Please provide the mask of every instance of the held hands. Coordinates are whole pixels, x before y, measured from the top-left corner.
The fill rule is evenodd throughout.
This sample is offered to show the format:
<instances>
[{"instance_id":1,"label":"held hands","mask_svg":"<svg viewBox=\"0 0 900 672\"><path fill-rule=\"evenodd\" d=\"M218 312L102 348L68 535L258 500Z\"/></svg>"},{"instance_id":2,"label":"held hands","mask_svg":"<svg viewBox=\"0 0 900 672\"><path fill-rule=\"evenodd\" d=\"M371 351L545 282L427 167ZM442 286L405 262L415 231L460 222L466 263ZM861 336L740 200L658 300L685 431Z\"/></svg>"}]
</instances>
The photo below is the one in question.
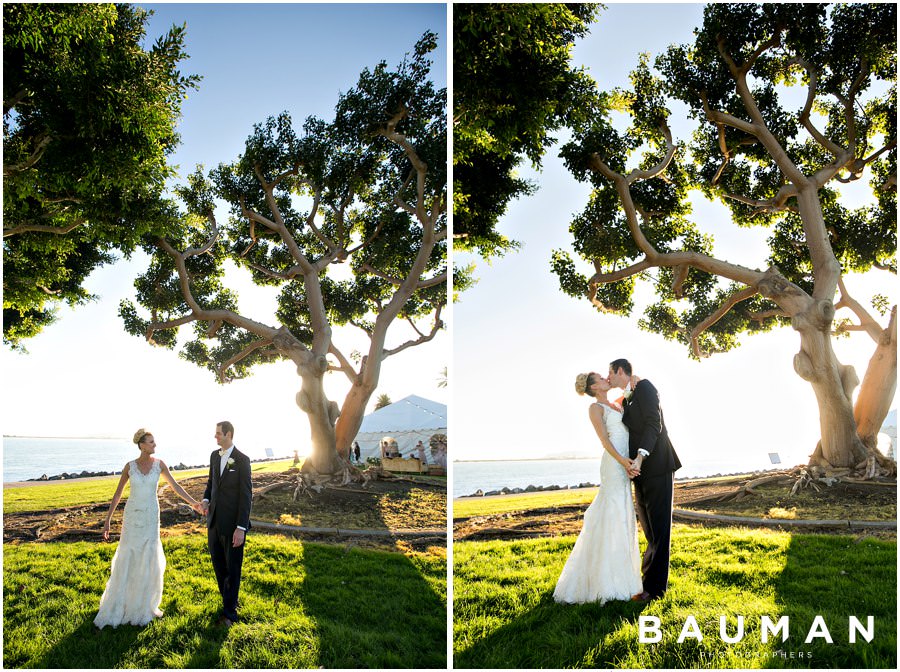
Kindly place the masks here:
<instances>
[{"instance_id":1,"label":"held hands","mask_svg":"<svg viewBox=\"0 0 900 672\"><path fill-rule=\"evenodd\" d=\"M640 475L641 471L641 465L644 457L640 455L630 462L630 466L626 469L628 477L632 479Z\"/></svg>"},{"instance_id":2,"label":"held hands","mask_svg":"<svg viewBox=\"0 0 900 672\"><path fill-rule=\"evenodd\" d=\"M200 515L205 515L205 512L203 504L195 501L191 506L194 511Z\"/></svg>"}]
</instances>

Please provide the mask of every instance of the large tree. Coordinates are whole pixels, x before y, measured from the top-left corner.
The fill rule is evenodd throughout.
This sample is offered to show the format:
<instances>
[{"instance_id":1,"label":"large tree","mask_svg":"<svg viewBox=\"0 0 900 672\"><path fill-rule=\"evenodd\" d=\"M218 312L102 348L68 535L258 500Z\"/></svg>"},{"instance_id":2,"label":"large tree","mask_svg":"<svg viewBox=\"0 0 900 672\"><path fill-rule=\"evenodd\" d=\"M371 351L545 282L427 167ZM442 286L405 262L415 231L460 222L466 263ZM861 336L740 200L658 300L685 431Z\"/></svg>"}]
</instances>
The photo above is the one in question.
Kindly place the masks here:
<instances>
[{"instance_id":1,"label":"large tree","mask_svg":"<svg viewBox=\"0 0 900 672\"><path fill-rule=\"evenodd\" d=\"M426 32L411 55L392 71L384 62L362 72L356 86L340 96L333 122L309 117L298 134L287 112L254 127L241 156L204 174L199 167L179 193L186 207L180 234L157 238L147 244L153 262L137 283L137 299L146 312L125 301L120 309L129 333L145 337L153 344L175 349L179 326L193 324L193 335L182 347L181 357L213 372L221 383L251 375L254 365L284 359L295 365L301 384L296 404L309 416L313 452L305 467L325 475L341 471L386 358L434 338L443 325L441 313L447 299L446 238L446 90L436 90L429 78L429 54L436 46L436 35ZM225 285L224 261L229 260L250 272L256 284L278 288L278 310L267 324L239 312L235 293ZM369 338L368 352L358 357L341 349L332 337L333 325L355 325ZM323 377L330 371L343 372L351 386L341 406L326 397ZM398 319L410 323L415 331L407 341L386 347L388 330ZM221 223L215 212L217 198L228 203L231 218Z\"/></svg>"},{"instance_id":2,"label":"large tree","mask_svg":"<svg viewBox=\"0 0 900 672\"><path fill-rule=\"evenodd\" d=\"M463 3L454 5L454 246L491 258L517 245L497 232L496 226L511 200L531 192L535 186L515 175L516 168L527 158L537 168L546 149L555 141L554 133L579 112L593 85L589 77L571 64L571 52L576 38L584 36L600 5L585 3Z\"/></svg>"},{"instance_id":3,"label":"large tree","mask_svg":"<svg viewBox=\"0 0 900 672\"><path fill-rule=\"evenodd\" d=\"M175 127L186 92L196 84L197 77L182 77L177 65L185 58L183 28L174 27L146 51L142 46L148 12L130 5L9 3L3 5L4 32L3 247L3 341L16 347L52 322L59 302L77 305L91 298L83 287L84 280L97 266L114 260L117 251L128 254L139 243L141 235L170 221L161 197L165 179L172 174L166 159L179 142Z\"/></svg>"},{"instance_id":4,"label":"large tree","mask_svg":"<svg viewBox=\"0 0 900 672\"><path fill-rule=\"evenodd\" d=\"M896 282L896 4L728 4L708 5L693 45L674 46L655 60L658 77L645 57L632 75L632 90L615 92L614 99L633 121L624 133L601 108L588 123L580 124L562 154L575 176L594 185L588 206L571 224L576 253L593 264L593 275L582 274L565 252L554 253L553 265L565 293L587 297L601 310L630 314L637 279L652 281L659 301L647 307L640 326L686 344L692 357L701 358L737 347L739 335L790 325L799 335L800 349L793 359L796 373L810 383L819 404L821 439L810 460L814 464L848 467L876 460L875 439L896 390L896 311L880 296L870 310L848 293L844 279L846 273L885 273L888 282ZM695 188L727 205L735 227L762 227L769 231L769 256L759 268L746 268L715 256L712 237L690 218L689 193ZM854 407L853 394L860 380L853 368L839 361L831 345L837 333L864 330L877 344ZM697 124L690 146L677 144L670 131L668 101L682 101ZM867 179L869 202L850 206L844 186ZM835 318L845 308L846 319Z\"/></svg>"}]
</instances>

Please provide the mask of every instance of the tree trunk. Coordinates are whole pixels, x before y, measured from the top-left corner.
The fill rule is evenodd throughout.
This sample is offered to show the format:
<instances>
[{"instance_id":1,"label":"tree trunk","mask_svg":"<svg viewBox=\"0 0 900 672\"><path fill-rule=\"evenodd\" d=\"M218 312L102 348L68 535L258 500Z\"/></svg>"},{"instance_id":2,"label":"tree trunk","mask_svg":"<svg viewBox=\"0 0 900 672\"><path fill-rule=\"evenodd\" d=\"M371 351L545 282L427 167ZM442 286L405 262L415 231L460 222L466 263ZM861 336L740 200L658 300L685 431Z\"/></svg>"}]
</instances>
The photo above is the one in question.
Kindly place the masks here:
<instances>
[{"instance_id":1,"label":"tree trunk","mask_svg":"<svg viewBox=\"0 0 900 672\"><path fill-rule=\"evenodd\" d=\"M793 317L792 325L801 335L801 350L794 358L795 371L812 385L819 407L821 439L810 459L810 464L820 464L833 467L853 467L866 459L867 451L858 436L851 401L853 391L859 381L852 366L841 365L833 351L831 339L831 324L834 314L833 304L828 300L811 301L808 310Z\"/></svg>"},{"instance_id":2,"label":"tree trunk","mask_svg":"<svg viewBox=\"0 0 900 672\"><path fill-rule=\"evenodd\" d=\"M349 451L352 443L358 433L364 418L366 406L376 388L363 384L355 383L346 397L335 427L337 453L344 459L349 459Z\"/></svg>"},{"instance_id":3,"label":"tree trunk","mask_svg":"<svg viewBox=\"0 0 900 672\"><path fill-rule=\"evenodd\" d=\"M870 361L861 386L854 410L854 415L858 430L859 437L870 452L877 448L877 436L888 412L896 390L897 374L897 330L895 305L893 309L889 325L882 333L875 351Z\"/></svg>"},{"instance_id":4,"label":"tree trunk","mask_svg":"<svg viewBox=\"0 0 900 672\"><path fill-rule=\"evenodd\" d=\"M301 388L295 397L297 405L307 416L310 424L312 452L303 469L313 468L318 474L333 474L339 472L344 465L335 448L335 426L339 413L338 405L327 398L324 388L324 376L328 369L328 363L325 356L315 354L304 346L285 328L280 328L273 338L273 343L280 352L297 365L297 372L301 379Z\"/></svg>"},{"instance_id":5,"label":"tree trunk","mask_svg":"<svg viewBox=\"0 0 900 672\"><path fill-rule=\"evenodd\" d=\"M310 423L312 452L309 459L315 471L321 474L335 474L342 468L343 462L336 451L335 426L339 411L336 403L329 400L325 394L322 373L312 375L301 373L302 385L296 396L296 404L308 417Z\"/></svg>"}]
</instances>

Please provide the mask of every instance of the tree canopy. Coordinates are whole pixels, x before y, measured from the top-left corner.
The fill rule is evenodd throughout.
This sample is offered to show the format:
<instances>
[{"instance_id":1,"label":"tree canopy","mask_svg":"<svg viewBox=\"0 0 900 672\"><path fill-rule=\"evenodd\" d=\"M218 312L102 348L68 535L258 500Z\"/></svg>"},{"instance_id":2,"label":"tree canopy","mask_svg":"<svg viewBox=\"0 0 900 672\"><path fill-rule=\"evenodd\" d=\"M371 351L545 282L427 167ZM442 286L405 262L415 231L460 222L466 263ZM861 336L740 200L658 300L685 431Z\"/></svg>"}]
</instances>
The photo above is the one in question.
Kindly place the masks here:
<instances>
[{"instance_id":1,"label":"tree canopy","mask_svg":"<svg viewBox=\"0 0 900 672\"><path fill-rule=\"evenodd\" d=\"M54 307L62 301L74 306L91 299L82 283L95 267L114 260L116 252L130 253L147 231L164 230L171 218L161 197L165 180L173 174L166 159L179 143L175 128L187 90L195 87L199 78L182 76L177 66L184 58L184 27L173 27L148 50L142 48L148 12L131 5L8 3L3 6L4 34L3 322L5 343L16 347L54 321Z\"/></svg>"},{"instance_id":2,"label":"tree canopy","mask_svg":"<svg viewBox=\"0 0 900 672\"><path fill-rule=\"evenodd\" d=\"M547 148L554 142L553 132L572 121L594 85L584 72L569 64L574 40L585 35L600 6L587 3L462 3L454 6L454 235L456 248L477 251L485 257L501 254L516 244L498 233L495 228L511 200L532 192L534 186L514 174L516 169L526 158L538 167Z\"/></svg>"},{"instance_id":3,"label":"tree canopy","mask_svg":"<svg viewBox=\"0 0 900 672\"><path fill-rule=\"evenodd\" d=\"M651 63L645 56L632 73L632 88L598 101L588 119L573 126L573 140L560 151L573 175L594 186L586 209L571 222L575 253L594 267L590 275L581 272L567 253L554 252L553 267L566 294L588 297L598 309L630 315L637 279L649 279L658 299L645 310L639 326L688 345L690 355L698 358L737 347L740 335L790 324L801 334L801 350L795 358L795 371L814 386L822 409L826 462L846 464L865 455L852 435L851 396L859 378L836 360L829 344L835 311L846 307L876 341L896 342L895 311L886 329L846 292L842 274L877 269L896 275L896 6L892 4L708 4L694 44L673 46ZM716 257L714 238L692 219L688 194L694 189L727 205L734 226L767 228L770 254L765 269L749 269ZM674 99L684 102L698 127L687 145L672 136L669 106ZM854 205L841 196L843 185L866 178L872 196L866 204ZM630 115L631 126L621 131L608 110L609 105ZM894 356L893 383L883 389L875 416L894 394L897 362ZM882 298L873 307L883 314L889 310Z\"/></svg>"},{"instance_id":4,"label":"tree canopy","mask_svg":"<svg viewBox=\"0 0 900 672\"><path fill-rule=\"evenodd\" d=\"M185 207L179 231L146 240L146 248L153 258L148 270L136 281L138 307L125 301L120 310L128 332L173 350L178 344L178 327L193 322L192 337L181 346L181 357L213 372L221 383L249 376L257 364L286 359L295 363L303 385L297 402L313 425L313 457L317 470L331 474L337 466L337 445L344 456L357 430L367 401L376 388L382 360L433 338L444 325L440 315L446 302L446 90L436 90L429 76L436 35L426 32L411 55L392 71L385 62L362 72L356 85L339 98L332 122L309 116L298 130L288 112L255 125L242 155L205 173L199 167L178 193ZM278 309L267 325L240 312L235 292L226 285L226 259L249 271L255 284L273 287L278 294ZM355 357L332 341L332 325L355 325L370 339L368 353ZM341 409L325 397L321 377L329 370L344 372L352 387ZM411 324L416 336L391 348L386 347L387 330L397 318ZM223 223L215 212L219 202L227 204L230 216Z\"/></svg>"}]
</instances>

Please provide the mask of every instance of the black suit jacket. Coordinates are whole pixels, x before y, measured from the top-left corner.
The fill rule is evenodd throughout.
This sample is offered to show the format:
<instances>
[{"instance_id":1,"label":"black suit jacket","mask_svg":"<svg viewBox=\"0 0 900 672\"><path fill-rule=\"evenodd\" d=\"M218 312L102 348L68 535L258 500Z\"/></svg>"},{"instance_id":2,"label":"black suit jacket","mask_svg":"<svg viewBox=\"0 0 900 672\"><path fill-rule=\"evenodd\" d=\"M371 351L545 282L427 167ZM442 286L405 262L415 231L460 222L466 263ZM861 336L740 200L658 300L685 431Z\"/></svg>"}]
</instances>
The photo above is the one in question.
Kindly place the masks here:
<instances>
[{"instance_id":1,"label":"black suit jacket","mask_svg":"<svg viewBox=\"0 0 900 672\"><path fill-rule=\"evenodd\" d=\"M234 447L230 456L235 462L231 467L226 466L224 473L220 476L221 460L218 449L211 454L209 477L204 496L209 502L209 510L207 524L209 528L215 527L220 535L230 537L238 526L250 530L250 514L252 499L252 488L250 459Z\"/></svg>"},{"instance_id":2,"label":"black suit jacket","mask_svg":"<svg viewBox=\"0 0 900 672\"><path fill-rule=\"evenodd\" d=\"M629 455L632 460L637 457L639 448L645 450L650 454L642 461L641 474L645 476L657 475L679 469L681 464L670 441L663 417L656 388L647 380L641 380L634 389L631 398L625 401L623 407L623 421L629 430Z\"/></svg>"}]
</instances>

